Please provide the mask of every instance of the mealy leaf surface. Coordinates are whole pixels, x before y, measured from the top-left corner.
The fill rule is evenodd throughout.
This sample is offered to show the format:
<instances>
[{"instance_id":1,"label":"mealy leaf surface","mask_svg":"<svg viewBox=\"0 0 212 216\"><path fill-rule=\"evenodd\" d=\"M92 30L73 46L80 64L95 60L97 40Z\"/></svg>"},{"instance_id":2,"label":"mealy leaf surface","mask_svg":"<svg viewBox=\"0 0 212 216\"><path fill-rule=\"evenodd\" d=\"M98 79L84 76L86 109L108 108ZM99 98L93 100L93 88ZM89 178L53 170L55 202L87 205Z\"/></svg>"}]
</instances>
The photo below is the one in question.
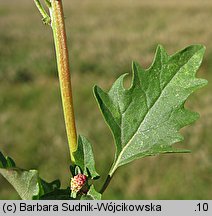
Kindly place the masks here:
<instances>
[{"instance_id":1,"label":"mealy leaf surface","mask_svg":"<svg viewBox=\"0 0 212 216\"><path fill-rule=\"evenodd\" d=\"M94 87L94 93L97 101L105 120L112 132L115 141L116 149L116 154L114 163L110 172L111 176L118 167L139 158L164 153L188 152L187 150L175 149L171 145L184 139L179 132L181 128L194 122L199 116L199 114L186 109L184 106L186 100L191 93L207 84L207 80L196 78L195 75L202 61L205 49L202 45L192 45L180 51L173 55L169 56L162 46L158 46L154 60L150 68L145 70L136 63L133 62L132 67L133 77L131 87L127 89L123 87L124 78L127 74L122 75L116 81L107 93L97 86Z\"/></svg>"}]
</instances>

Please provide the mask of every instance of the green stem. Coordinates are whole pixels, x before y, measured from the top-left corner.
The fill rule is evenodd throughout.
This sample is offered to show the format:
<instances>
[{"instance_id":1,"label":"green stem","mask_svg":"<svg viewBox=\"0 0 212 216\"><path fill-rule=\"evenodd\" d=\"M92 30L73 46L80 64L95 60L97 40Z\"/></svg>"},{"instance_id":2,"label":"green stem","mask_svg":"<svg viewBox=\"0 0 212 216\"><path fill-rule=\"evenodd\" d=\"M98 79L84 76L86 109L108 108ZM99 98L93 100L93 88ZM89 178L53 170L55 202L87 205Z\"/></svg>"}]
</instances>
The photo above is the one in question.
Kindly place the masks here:
<instances>
[{"instance_id":1,"label":"green stem","mask_svg":"<svg viewBox=\"0 0 212 216\"><path fill-rule=\"evenodd\" d=\"M71 159L74 164L75 160L73 153L77 150L77 138L75 122L74 114L74 110L72 96L72 91L70 75L69 58L67 45L67 41L65 27L63 9L62 4L62 0L51 0L50 14L51 18L51 25L53 32L54 41L55 45L57 62L59 77L63 108L67 135L70 152Z\"/></svg>"},{"instance_id":2,"label":"green stem","mask_svg":"<svg viewBox=\"0 0 212 216\"><path fill-rule=\"evenodd\" d=\"M43 6L42 5L39 0L34 0L35 4L37 7L39 11L43 18L42 21L43 19L44 24L50 24L51 20L49 15L48 14L45 10Z\"/></svg>"},{"instance_id":3,"label":"green stem","mask_svg":"<svg viewBox=\"0 0 212 216\"><path fill-rule=\"evenodd\" d=\"M51 7L51 3L50 0L44 0L47 7L50 8Z\"/></svg>"}]
</instances>

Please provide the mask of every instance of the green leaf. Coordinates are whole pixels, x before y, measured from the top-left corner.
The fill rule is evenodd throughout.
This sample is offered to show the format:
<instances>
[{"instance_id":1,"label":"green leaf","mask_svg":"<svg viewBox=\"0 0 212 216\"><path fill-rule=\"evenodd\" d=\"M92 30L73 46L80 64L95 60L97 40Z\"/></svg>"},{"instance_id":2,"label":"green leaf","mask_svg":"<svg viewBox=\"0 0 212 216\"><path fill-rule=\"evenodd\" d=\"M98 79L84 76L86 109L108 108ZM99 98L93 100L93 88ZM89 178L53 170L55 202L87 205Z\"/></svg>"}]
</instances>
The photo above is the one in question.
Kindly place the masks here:
<instances>
[{"instance_id":1,"label":"green leaf","mask_svg":"<svg viewBox=\"0 0 212 216\"><path fill-rule=\"evenodd\" d=\"M0 151L0 168L11 168L16 166L15 163L12 158L8 157L5 158L4 156Z\"/></svg>"},{"instance_id":2,"label":"green leaf","mask_svg":"<svg viewBox=\"0 0 212 216\"><path fill-rule=\"evenodd\" d=\"M194 122L200 116L196 113L188 110L184 108L185 101L191 93L207 84L206 80L195 77L196 72L201 64L205 49L202 45L194 45L188 47L177 53L171 56L168 55L162 46L158 46L154 60L150 68L144 70L138 64L133 62L132 67L133 75L131 87L128 89L123 88L123 82L126 74L122 75L113 85L109 92L106 92L97 86L94 87L94 93L98 103L106 122L110 128L113 134L116 146L116 155L114 163L110 173L111 176L118 167L139 158L164 153L168 153L189 152L186 150L180 150L172 148L172 144L184 140L179 131L181 128Z\"/></svg>"},{"instance_id":3,"label":"green leaf","mask_svg":"<svg viewBox=\"0 0 212 216\"><path fill-rule=\"evenodd\" d=\"M88 176L93 179L99 178L99 176L97 172L96 173L95 164L92 148L92 147L88 140L84 137L83 136L79 136L78 139L78 148L76 152L74 153L75 163L76 165L82 169L83 173L84 174Z\"/></svg>"},{"instance_id":4,"label":"green leaf","mask_svg":"<svg viewBox=\"0 0 212 216\"><path fill-rule=\"evenodd\" d=\"M60 188L61 184L59 180L54 180L53 182L49 183L45 181L42 179L40 179L40 189L42 190L42 194L46 194L54 191L55 190Z\"/></svg>"},{"instance_id":5,"label":"green leaf","mask_svg":"<svg viewBox=\"0 0 212 216\"><path fill-rule=\"evenodd\" d=\"M70 188L66 188L68 189L57 189L49 193L45 194L39 198L41 199L39 200L72 200L72 198L70 196Z\"/></svg>"},{"instance_id":6,"label":"green leaf","mask_svg":"<svg viewBox=\"0 0 212 216\"><path fill-rule=\"evenodd\" d=\"M38 196L40 192L39 183L38 171L36 170L28 170L30 171L19 169L21 168L12 168L2 169L1 167L0 172L15 189L23 200L29 200L33 199L34 196Z\"/></svg>"},{"instance_id":7,"label":"green leaf","mask_svg":"<svg viewBox=\"0 0 212 216\"><path fill-rule=\"evenodd\" d=\"M82 200L101 200L102 195L96 191L93 185L92 185L89 190L87 194L82 196L81 199Z\"/></svg>"},{"instance_id":8,"label":"green leaf","mask_svg":"<svg viewBox=\"0 0 212 216\"><path fill-rule=\"evenodd\" d=\"M8 164L6 159L2 153L0 151L0 168L7 168L7 164Z\"/></svg>"},{"instance_id":9,"label":"green leaf","mask_svg":"<svg viewBox=\"0 0 212 216\"><path fill-rule=\"evenodd\" d=\"M5 158L3 154L0 151L0 172L15 189L23 200L40 199L40 197L44 197L45 194L50 194L56 191L60 188L60 181L56 180L50 183L48 183L39 177L39 174L37 170L27 170L21 169L15 166L15 162L9 157ZM59 199L61 196L61 192L60 194ZM69 195L70 197L70 193L69 191ZM55 193L54 196L56 197Z\"/></svg>"},{"instance_id":10,"label":"green leaf","mask_svg":"<svg viewBox=\"0 0 212 216\"><path fill-rule=\"evenodd\" d=\"M16 166L16 165L12 158L8 157L6 157L7 165L8 168L11 168Z\"/></svg>"}]
</instances>

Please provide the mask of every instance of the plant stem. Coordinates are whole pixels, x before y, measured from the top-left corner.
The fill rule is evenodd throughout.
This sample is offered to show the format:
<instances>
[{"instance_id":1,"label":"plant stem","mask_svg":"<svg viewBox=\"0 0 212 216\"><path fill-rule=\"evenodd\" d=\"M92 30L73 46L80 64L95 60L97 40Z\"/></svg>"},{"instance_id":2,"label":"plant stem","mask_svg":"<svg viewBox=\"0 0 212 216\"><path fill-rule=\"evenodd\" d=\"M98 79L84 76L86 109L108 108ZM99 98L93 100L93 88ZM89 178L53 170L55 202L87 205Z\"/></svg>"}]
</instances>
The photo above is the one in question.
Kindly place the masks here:
<instances>
[{"instance_id":1,"label":"plant stem","mask_svg":"<svg viewBox=\"0 0 212 216\"><path fill-rule=\"evenodd\" d=\"M105 182L102 187L100 191L98 192L102 194L103 194L106 189L108 186L112 178L112 176L108 175L105 181Z\"/></svg>"},{"instance_id":2,"label":"plant stem","mask_svg":"<svg viewBox=\"0 0 212 216\"><path fill-rule=\"evenodd\" d=\"M50 0L44 0L47 7L50 8L51 7L51 3Z\"/></svg>"},{"instance_id":3,"label":"plant stem","mask_svg":"<svg viewBox=\"0 0 212 216\"><path fill-rule=\"evenodd\" d=\"M75 161L73 153L77 150L77 139L76 128L75 124L74 111L72 95L72 91L70 75L69 62L69 58L67 45L67 41L65 27L63 9L62 4L62 0L51 0L50 14L51 18L51 25L53 32L55 46L56 52L57 63L59 76L60 86L62 98L63 109L66 129L71 159L74 164Z\"/></svg>"}]
</instances>

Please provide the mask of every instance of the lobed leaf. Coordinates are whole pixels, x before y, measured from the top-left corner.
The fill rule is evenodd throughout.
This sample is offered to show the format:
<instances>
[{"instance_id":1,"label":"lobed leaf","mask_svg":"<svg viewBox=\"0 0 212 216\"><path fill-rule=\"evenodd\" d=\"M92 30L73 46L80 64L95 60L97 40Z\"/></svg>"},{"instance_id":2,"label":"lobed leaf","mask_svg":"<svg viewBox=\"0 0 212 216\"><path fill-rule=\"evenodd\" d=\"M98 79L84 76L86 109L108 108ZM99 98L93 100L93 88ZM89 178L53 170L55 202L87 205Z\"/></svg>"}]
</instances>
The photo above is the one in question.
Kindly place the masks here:
<instances>
[{"instance_id":1,"label":"lobed leaf","mask_svg":"<svg viewBox=\"0 0 212 216\"><path fill-rule=\"evenodd\" d=\"M188 150L173 149L172 144L184 140L179 131L181 128L194 122L199 116L199 114L188 110L184 108L185 101L191 93L207 84L206 80L195 77L196 72L201 64L205 49L202 45L192 45L171 56L168 55L162 46L158 46L153 63L150 68L143 70L137 63L133 62L132 67L133 75L131 87L126 90L123 85L125 74L118 78L108 93L97 86L94 87L94 94L105 120L113 134L116 147L116 154L114 163L109 175L112 175L117 168L136 159L148 156L165 153L171 153L188 152Z\"/></svg>"}]
</instances>

